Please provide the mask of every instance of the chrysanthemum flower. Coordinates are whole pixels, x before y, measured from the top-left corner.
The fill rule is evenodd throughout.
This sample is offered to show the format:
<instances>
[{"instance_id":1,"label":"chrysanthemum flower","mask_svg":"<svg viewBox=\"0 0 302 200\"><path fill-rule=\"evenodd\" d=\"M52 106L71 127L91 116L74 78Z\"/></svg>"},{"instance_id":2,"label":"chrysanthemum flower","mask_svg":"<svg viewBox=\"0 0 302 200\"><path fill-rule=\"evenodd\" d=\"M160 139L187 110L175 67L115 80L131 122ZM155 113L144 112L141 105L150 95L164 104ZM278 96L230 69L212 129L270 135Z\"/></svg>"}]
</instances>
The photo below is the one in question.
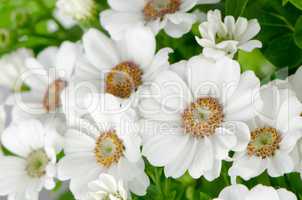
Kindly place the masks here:
<instances>
[{"instance_id":1,"label":"chrysanthemum flower","mask_svg":"<svg viewBox=\"0 0 302 200\"><path fill-rule=\"evenodd\" d=\"M49 190L54 188L55 184L54 179L56 175L56 155L60 150L58 136L54 130L44 127L38 120L29 120L13 124L5 130L2 136L2 144L11 152L17 156L0 156L0 195L8 195L8 199L19 200L38 200L39 192L44 188Z\"/></svg>"},{"instance_id":2,"label":"chrysanthemum flower","mask_svg":"<svg viewBox=\"0 0 302 200\"><path fill-rule=\"evenodd\" d=\"M177 178L181 176L188 170L189 174L194 178L198 178L203 175L206 179L212 180L220 176L222 160L229 160L228 152L232 150L239 151L245 149L250 139L249 129L243 121L254 117L252 102L253 93L259 89L260 85L258 78L250 70L240 75L240 67L238 63L228 58L224 58L217 61L200 56L192 57L186 65L185 61L178 63L171 68L176 72L168 70L162 72L153 83L150 90L150 97L142 99L140 106L140 112L143 118L141 125L144 138L143 153L153 166L164 166L165 176Z\"/></svg>"},{"instance_id":3,"label":"chrysanthemum flower","mask_svg":"<svg viewBox=\"0 0 302 200\"><path fill-rule=\"evenodd\" d=\"M70 189L77 199L87 198L88 192L88 183L95 180L103 173L107 173L113 176L118 180L124 181L125 188L138 195L144 195L149 184L149 180L144 171L144 162L141 156L140 149L141 142L136 125L137 116L132 109L121 109L119 101L113 96L109 94L92 94L89 99L90 110L90 115L82 118L77 127L69 129L66 134L64 147L65 157L59 163L58 173L61 180L66 180L70 179Z\"/></svg>"},{"instance_id":4,"label":"chrysanthemum flower","mask_svg":"<svg viewBox=\"0 0 302 200\"><path fill-rule=\"evenodd\" d=\"M93 0L58 0L56 4L57 8L59 11L61 13L67 16L71 17L75 20L80 21L90 20L92 18L96 15L96 2Z\"/></svg>"},{"instance_id":5,"label":"chrysanthemum flower","mask_svg":"<svg viewBox=\"0 0 302 200\"><path fill-rule=\"evenodd\" d=\"M229 171L230 176L234 177L239 176L246 180L258 176L266 170L270 176L277 177L294 171L295 161L291 155L292 150L294 149L298 139L301 137L302 127L302 118L300 115L302 109L302 105L295 96L291 94L288 90L281 90L276 87L271 85L261 87L260 96L261 100L259 105L257 105L258 113L256 117L248 123L249 125L251 138L247 147L243 152L237 152L234 156L234 161L232 166Z\"/></svg>"},{"instance_id":6,"label":"chrysanthemum flower","mask_svg":"<svg viewBox=\"0 0 302 200\"><path fill-rule=\"evenodd\" d=\"M13 122L34 117L43 121L51 121L57 124L56 117L62 118L59 112L61 108L61 99L60 97L61 93L71 80L76 61L81 53L82 48L79 44L68 42L64 42L60 48L50 47L41 52L36 59L32 58L27 59L26 64L27 69L18 79L19 83L26 84L30 89L30 91L12 94L7 103L9 104L13 104L12 117ZM58 122L62 124L62 119Z\"/></svg>"},{"instance_id":7,"label":"chrysanthemum flower","mask_svg":"<svg viewBox=\"0 0 302 200\"><path fill-rule=\"evenodd\" d=\"M89 30L83 37L83 42L85 53L85 58L80 62L75 71L75 80L65 92L68 95L62 95L69 99L63 100L63 107L66 115L72 117L83 114L80 110L86 111L80 108L81 97L86 96L90 92L103 92L109 93L119 98L120 102L125 106L135 106L137 100L142 88L150 82L163 70L169 67L168 54L173 51L169 48L160 49L155 55L156 47L156 43L155 38L150 29L141 27L134 27L126 32L123 39L118 42L113 41L102 33L95 29ZM85 88L91 88L91 90L85 90Z\"/></svg>"},{"instance_id":8,"label":"chrysanthemum flower","mask_svg":"<svg viewBox=\"0 0 302 200\"><path fill-rule=\"evenodd\" d=\"M115 0L109 0L108 2L111 8L111 9L102 12L100 17L101 19L101 23L105 29L109 32L114 39L118 39L121 38L125 31L137 25L142 25L149 26L152 30L154 34L157 34L160 30L164 29L169 36L177 38L181 36L190 31L192 25L196 20L196 16L188 12L199 2L196 0L127 0L123 1ZM206 1L202 0L198 3L216 3L218 0L208 0Z\"/></svg>"},{"instance_id":9,"label":"chrysanthemum flower","mask_svg":"<svg viewBox=\"0 0 302 200\"><path fill-rule=\"evenodd\" d=\"M122 181L118 181L112 176L108 174L101 174L98 179L90 183L89 184L89 195L91 198L91 200L106 200L104 199L113 200L127 200L127 192L124 187Z\"/></svg>"},{"instance_id":10,"label":"chrysanthemum flower","mask_svg":"<svg viewBox=\"0 0 302 200\"><path fill-rule=\"evenodd\" d=\"M236 22L233 16L226 16L222 22L221 11L217 10L207 12L207 21L202 23L199 27L201 38L196 37L198 44L203 47L203 54L208 57L216 58L220 56L226 56L233 57L239 49L249 52L256 48L261 48L262 44L260 41L251 39L256 36L260 30L260 25L256 19L249 20L245 19L247 18L239 17Z\"/></svg>"},{"instance_id":11,"label":"chrysanthemum flower","mask_svg":"<svg viewBox=\"0 0 302 200\"><path fill-rule=\"evenodd\" d=\"M291 192L285 189L277 189L277 190L272 187L260 185L258 185L249 191L249 190L246 186L242 185L231 185L233 186L226 187L220 194L218 198L214 199L215 200L269 200L297 200L297 197Z\"/></svg>"}]
</instances>

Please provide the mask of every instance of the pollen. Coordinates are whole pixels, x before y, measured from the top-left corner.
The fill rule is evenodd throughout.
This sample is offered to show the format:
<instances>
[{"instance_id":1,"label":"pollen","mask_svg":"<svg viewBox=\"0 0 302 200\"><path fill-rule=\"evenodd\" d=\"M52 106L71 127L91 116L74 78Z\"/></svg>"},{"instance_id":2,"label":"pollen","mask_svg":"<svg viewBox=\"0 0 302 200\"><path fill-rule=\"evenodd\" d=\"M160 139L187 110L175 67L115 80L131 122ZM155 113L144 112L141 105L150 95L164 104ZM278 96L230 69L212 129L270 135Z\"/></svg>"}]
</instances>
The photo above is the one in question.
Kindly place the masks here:
<instances>
[{"instance_id":1,"label":"pollen","mask_svg":"<svg viewBox=\"0 0 302 200\"><path fill-rule=\"evenodd\" d=\"M162 19L166 14L172 14L178 11L180 7L181 4L181 0L149 0L145 5L143 12L144 12L144 16L146 21L150 21L158 19Z\"/></svg>"},{"instance_id":2,"label":"pollen","mask_svg":"<svg viewBox=\"0 0 302 200\"><path fill-rule=\"evenodd\" d=\"M191 135L195 137L205 137L210 136L214 134L216 128L220 127L224 117L223 113L223 109L221 105L219 103L217 99L211 97L208 97L204 98L200 98L196 101L192 103L191 104L182 114L183 124L186 133Z\"/></svg>"},{"instance_id":3,"label":"pollen","mask_svg":"<svg viewBox=\"0 0 302 200\"><path fill-rule=\"evenodd\" d=\"M124 151L124 147L123 142L119 139L114 130L112 130L101 134L98 138L96 142L95 150L95 154L97 162L102 166L108 168L113 164L118 162L119 160L123 155Z\"/></svg>"},{"instance_id":4,"label":"pollen","mask_svg":"<svg viewBox=\"0 0 302 200\"><path fill-rule=\"evenodd\" d=\"M106 78L106 87L105 85L106 92L111 94L117 97L124 98L129 98L131 95L133 91L137 90L137 89L142 83L142 77L143 73L141 69L135 64L132 62L122 62L113 68L109 73Z\"/></svg>"},{"instance_id":5,"label":"pollen","mask_svg":"<svg viewBox=\"0 0 302 200\"><path fill-rule=\"evenodd\" d=\"M276 149L278 151L281 140L281 136L275 128L267 127L263 127L265 128L258 128L251 132L251 140L249 144L248 143L247 151L249 156L256 156L260 157L264 159L268 157L274 156Z\"/></svg>"},{"instance_id":6,"label":"pollen","mask_svg":"<svg viewBox=\"0 0 302 200\"><path fill-rule=\"evenodd\" d=\"M46 168L50 160L49 159L46 153L43 149L41 149L31 152L27 158L26 163L26 171L29 176L33 178L39 178L45 175L46 173Z\"/></svg>"},{"instance_id":7,"label":"pollen","mask_svg":"<svg viewBox=\"0 0 302 200\"><path fill-rule=\"evenodd\" d=\"M60 79L59 79L57 80L56 80L52 83L49 86L44 96L43 103L43 105L44 107L47 112L55 111L61 104L61 100L60 96L62 92L67 85L67 82Z\"/></svg>"}]
</instances>

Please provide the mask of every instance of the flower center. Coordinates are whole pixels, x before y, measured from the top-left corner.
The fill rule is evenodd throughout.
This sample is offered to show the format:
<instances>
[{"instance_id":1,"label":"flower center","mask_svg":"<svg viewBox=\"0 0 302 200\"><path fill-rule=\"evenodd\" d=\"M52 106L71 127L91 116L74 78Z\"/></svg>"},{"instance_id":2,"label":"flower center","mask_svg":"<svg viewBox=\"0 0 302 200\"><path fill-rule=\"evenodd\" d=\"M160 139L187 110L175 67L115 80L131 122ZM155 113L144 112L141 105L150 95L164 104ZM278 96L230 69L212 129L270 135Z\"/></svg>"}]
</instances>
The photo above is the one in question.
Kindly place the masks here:
<instances>
[{"instance_id":1,"label":"flower center","mask_svg":"<svg viewBox=\"0 0 302 200\"><path fill-rule=\"evenodd\" d=\"M49 162L49 159L46 153L43 149L41 149L31 152L27 158L26 163L27 161L26 167L26 171L29 176L33 178L39 178L45 175L46 171L46 168Z\"/></svg>"},{"instance_id":2,"label":"flower center","mask_svg":"<svg viewBox=\"0 0 302 200\"><path fill-rule=\"evenodd\" d=\"M61 99L60 97L61 93L67 85L67 82L60 79L59 79L57 80L56 80L52 83L49 86L44 96L43 103L43 105L44 107L47 112L53 111L61 105Z\"/></svg>"},{"instance_id":3,"label":"flower center","mask_svg":"<svg viewBox=\"0 0 302 200\"><path fill-rule=\"evenodd\" d=\"M162 19L166 14L170 14L174 13L179 10L181 4L181 0L149 0L146 4L143 11L144 13L145 20L148 21L155 20L159 18Z\"/></svg>"},{"instance_id":4,"label":"flower center","mask_svg":"<svg viewBox=\"0 0 302 200\"><path fill-rule=\"evenodd\" d=\"M248 155L252 156L256 156L260 157L264 159L268 157L273 156L275 152L279 147L281 141L281 137L277 130L274 128L269 127L265 127L263 128L258 128L251 132L251 140L247 148Z\"/></svg>"},{"instance_id":5,"label":"flower center","mask_svg":"<svg viewBox=\"0 0 302 200\"><path fill-rule=\"evenodd\" d=\"M106 78L106 92L107 92L115 96L122 98L126 98L130 97L131 93L137 89L142 83L142 75L143 73L141 69L135 64L131 62L122 62L113 68L109 73Z\"/></svg>"},{"instance_id":6,"label":"flower center","mask_svg":"<svg viewBox=\"0 0 302 200\"><path fill-rule=\"evenodd\" d=\"M221 124L223 121L223 110L217 99L211 97L208 97L204 98L200 98L196 101L194 102L184 111L182 116L184 128L186 133L190 134L195 137L204 137L213 135L215 133L215 129L221 126Z\"/></svg>"},{"instance_id":7,"label":"flower center","mask_svg":"<svg viewBox=\"0 0 302 200\"><path fill-rule=\"evenodd\" d=\"M102 166L109 168L113 163L117 163L122 156L123 156L124 148L123 142L119 139L114 130L103 133L98 139L97 138L95 149L95 155L98 163Z\"/></svg>"}]
</instances>

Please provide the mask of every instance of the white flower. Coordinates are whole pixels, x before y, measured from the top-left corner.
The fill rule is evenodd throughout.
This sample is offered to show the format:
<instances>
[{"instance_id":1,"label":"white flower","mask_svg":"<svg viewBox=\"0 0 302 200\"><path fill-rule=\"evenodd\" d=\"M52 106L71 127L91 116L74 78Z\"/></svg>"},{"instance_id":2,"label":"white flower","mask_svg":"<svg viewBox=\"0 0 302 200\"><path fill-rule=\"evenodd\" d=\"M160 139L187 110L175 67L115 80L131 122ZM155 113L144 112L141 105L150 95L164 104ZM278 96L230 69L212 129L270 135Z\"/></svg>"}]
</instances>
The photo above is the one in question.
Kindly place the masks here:
<instances>
[{"instance_id":1,"label":"white flower","mask_svg":"<svg viewBox=\"0 0 302 200\"><path fill-rule=\"evenodd\" d=\"M181 176L188 170L189 174L194 178L198 178L203 175L208 180L212 180L220 176L222 160L229 160L228 154L230 150L239 151L245 149L250 137L249 131L247 125L242 121L252 118L254 115L252 103L253 92L257 91L260 86L259 80L252 71L247 71L240 75L240 67L238 63L226 57L217 61L200 56L192 57L187 63L183 61L172 66L172 68L175 72L166 70L159 74L150 89L150 98L143 98L139 108L141 116L145 118L141 123L141 127L144 138L143 153L153 166L164 166L164 171L166 176L176 178Z\"/></svg>"},{"instance_id":2,"label":"white flower","mask_svg":"<svg viewBox=\"0 0 302 200\"><path fill-rule=\"evenodd\" d=\"M58 10L59 8L59 12L67 16L71 17L75 20L79 21L83 21L91 19L95 14L96 10L96 4L94 0L58 0L56 4L57 8Z\"/></svg>"},{"instance_id":3,"label":"white flower","mask_svg":"<svg viewBox=\"0 0 302 200\"><path fill-rule=\"evenodd\" d=\"M249 191L249 190L246 186L242 185L231 185L233 186L226 187L220 194L218 198L213 200L297 200L297 197L292 192L288 191L285 189L277 189L277 190L272 187L260 185L255 186L254 188Z\"/></svg>"},{"instance_id":4,"label":"white flower","mask_svg":"<svg viewBox=\"0 0 302 200\"><path fill-rule=\"evenodd\" d=\"M173 51L169 48L160 49L155 55L156 47L156 43L155 38L150 29L141 27L134 27L125 33L123 39L118 42L113 41L102 33L95 29L90 29L83 37L83 44L86 58L80 63L75 70L75 80L66 90L67 95L63 95L68 100L63 100L63 109L68 118L72 118L78 115L85 113L85 109L81 109L81 97L92 91L97 92L106 92L118 97L122 104L126 107L130 106L135 106L142 89L151 81L163 70L169 67L168 54Z\"/></svg>"},{"instance_id":5,"label":"white flower","mask_svg":"<svg viewBox=\"0 0 302 200\"><path fill-rule=\"evenodd\" d=\"M8 195L8 199L17 200L38 200L38 196L43 187L49 190L54 188L55 184L54 180L53 180L56 175L56 156L60 149L57 145L58 140L57 133L53 130L45 127L37 120L29 120L13 124L5 130L2 136L2 142L5 147L16 156L4 156L0 157L0 195Z\"/></svg>"},{"instance_id":6,"label":"white flower","mask_svg":"<svg viewBox=\"0 0 302 200\"><path fill-rule=\"evenodd\" d=\"M229 176L234 177L239 176L246 180L258 176L266 170L270 176L277 177L294 171L295 163L296 162L291 155L292 150L294 149L297 141L301 136L302 128L302 118L300 115L302 109L302 105L294 95L289 90L281 90L272 85L262 86L259 97L260 101L256 105L258 112L257 116L248 123L250 129L251 139L249 142L248 147L241 152L237 152L234 156L234 161L232 166L229 171Z\"/></svg>"},{"instance_id":7,"label":"white flower","mask_svg":"<svg viewBox=\"0 0 302 200\"><path fill-rule=\"evenodd\" d=\"M196 37L197 43L203 47L203 54L208 57L216 58L220 56L226 56L233 57L239 49L249 52L256 48L262 48L262 43L257 40L250 40L255 37L260 30L260 25L256 19L249 20L245 19L247 18L239 17L236 22L233 16L226 16L222 22L221 12L218 10L214 11L209 11L207 15L207 21L203 23L199 26L199 30L202 38Z\"/></svg>"},{"instance_id":8,"label":"white flower","mask_svg":"<svg viewBox=\"0 0 302 200\"><path fill-rule=\"evenodd\" d=\"M18 91L22 88L16 88L16 83L22 73L25 69L25 60L28 58L32 57L33 55L32 51L27 49L19 49L9 54L4 55L0 60L1 71L0 76L0 86L3 86L8 88L13 91L14 90Z\"/></svg>"},{"instance_id":9,"label":"white flower","mask_svg":"<svg viewBox=\"0 0 302 200\"><path fill-rule=\"evenodd\" d=\"M64 28L69 29L76 25L76 21L70 16L63 15L65 14L61 12L63 11L61 10L57 8L56 8L53 13L53 16L62 24Z\"/></svg>"},{"instance_id":10,"label":"white flower","mask_svg":"<svg viewBox=\"0 0 302 200\"><path fill-rule=\"evenodd\" d=\"M89 192L91 199L92 200L127 200L127 192L124 187L122 182L120 181L117 182L115 178L113 176L104 173L99 176L98 180L89 183Z\"/></svg>"},{"instance_id":11,"label":"white flower","mask_svg":"<svg viewBox=\"0 0 302 200\"><path fill-rule=\"evenodd\" d=\"M149 184L149 180L144 171L144 162L141 156L140 148L141 142L136 125L137 116L132 109L121 109L119 101L113 96L109 94L91 94L87 100L90 106L90 115L82 118L77 127L71 128L66 132L64 148L65 156L59 163L58 172L58 177L62 180L66 180L70 179L70 189L78 200L87 198L88 192L88 183L95 180L103 173L107 173L113 176L118 180L124 181L125 188L138 195L144 195Z\"/></svg>"},{"instance_id":12,"label":"white flower","mask_svg":"<svg viewBox=\"0 0 302 200\"><path fill-rule=\"evenodd\" d=\"M108 2L111 8L111 9L102 12L100 16L102 25L111 35L114 39L118 39L122 37L124 33L127 29L131 29L137 25L143 25L151 27L154 34L157 34L160 30L164 29L166 33L172 37L179 38L184 34L190 31L192 25L196 20L195 15L187 12L190 10L197 4L197 0L126 0L122 1L118 0L109 0ZM215 0L210 0L206 3L213 2L218 2Z\"/></svg>"},{"instance_id":13,"label":"white flower","mask_svg":"<svg viewBox=\"0 0 302 200\"><path fill-rule=\"evenodd\" d=\"M30 58L26 60L26 64L27 70L20 76L19 81L21 84L25 83L30 89L30 91L12 94L7 101L8 104L12 104L14 106L12 112L12 121L19 121L23 119L27 119L33 117L38 118L44 121L48 121L51 120L51 123L56 123L56 115L63 116L59 113L61 106L61 102L60 95L63 90L68 84L72 77L73 71L77 60L82 51L81 45L69 42L64 42L60 48L50 47L41 52L36 59ZM64 121L60 120L61 124Z\"/></svg>"}]
</instances>

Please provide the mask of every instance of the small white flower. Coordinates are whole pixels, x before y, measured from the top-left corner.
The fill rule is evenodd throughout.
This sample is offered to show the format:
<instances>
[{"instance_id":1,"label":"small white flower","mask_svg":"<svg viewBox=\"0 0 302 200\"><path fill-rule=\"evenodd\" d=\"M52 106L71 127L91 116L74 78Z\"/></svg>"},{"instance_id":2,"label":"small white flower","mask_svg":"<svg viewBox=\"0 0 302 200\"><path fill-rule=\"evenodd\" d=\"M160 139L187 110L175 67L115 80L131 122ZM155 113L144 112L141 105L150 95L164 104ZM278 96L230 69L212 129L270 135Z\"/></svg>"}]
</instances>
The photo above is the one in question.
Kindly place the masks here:
<instances>
[{"instance_id":1,"label":"small white flower","mask_svg":"<svg viewBox=\"0 0 302 200\"><path fill-rule=\"evenodd\" d=\"M96 4L94 0L58 0L56 4L57 8L58 10L59 8L59 12L67 16L71 17L75 20L79 21L83 21L91 19L95 14L96 10Z\"/></svg>"},{"instance_id":2,"label":"small white flower","mask_svg":"<svg viewBox=\"0 0 302 200\"><path fill-rule=\"evenodd\" d=\"M61 100L60 95L71 79L77 59L82 52L82 47L78 44L69 42L65 42L58 48L54 47L50 47L41 52L36 59L32 58L28 58L26 61L27 70L23 72L18 81L22 84L25 83L30 89L31 91L15 93L8 98L7 103L13 105L12 116L12 121L18 121L34 117L43 121L47 121L51 123L63 123L64 120L57 121L56 117L62 118L62 114L60 113L61 105Z\"/></svg>"},{"instance_id":3,"label":"small white flower","mask_svg":"<svg viewBox=\"0 0 302 200\"><path fill-rule=\"evenodd\" d=\"M220 176L222 160L229 160L228 151L240 151L245 149L250 139L249 131L247 126L243 121L252 118L254 115L252 103L253 92L257 91L260 86L260 82L253 72L249 71L240 74L240 67L238 63L226 57L217 61L200 56L192 57L187 63L183 61L174 65L171 67L175 72L167 70L159 74L150 89L150 97L142 99L139 109L141 116L145 119L141 121L141 131L144 138L143 153L153 166L164 166L164 171L166 176L176 178L180 177L188 170L189 174L194 178L198 178L203 175L206 179L210 181Z\"/></svg>"},{"instance_id":4,"label":"small white flower","mask_svg":"<svg viewBox=\"0 0 302 200\"><path fill-rule=\"evenodd\" d=\"M277 189L277 190L272 187L260 185L255 186L254 188L249 191L249 190L246 186L242 185L234 185L227 187L222 191L221 192L218 198L214 199L215 200L297 200L297 197L292 192L288 191L285 189Z\"/></svg>"},{"instance_id":5,"label":"small white flower","mask_svg":"<svg viewBox=\"0 0 302 200\"><path fill-rule=\"evenodd\" d=\"M109 0L108 2L111 8L111 9L102 12L100 16L102 25L111 35L115 39L121 38L125 31L137 25L142 25L151 27L154 34L157 34L160 30L164 29L166 33L172 37L178 38L190 31L192 24L197 20L194 14L188 12L197 4L197 0L126 0L122 1L118 0ZM205 3L218 2L215 0L210 0Z\"/></svg>"},{"instance_id":6,"label":"small white flower","mask_svg":"<svg viewBox=\"0 0 302 200\"><path fill-rule=\"evenodd\" d=\"M122 181L116 181L116 180L113 176L104 173L99 176L98 180L89 183L89 194L91 198L91 200L127 200L127 192L124 187Z\"/></svg>"},{"instance_id":7,"label":"small white flower","mask_svg":"<svg viewBox=\"0 0 302 200\"><path fill-rule=\"evenodd\" d=\"M239 17L236 22L233 16L226 16L222 22L221 11L217 10L207 12L207 21L202 23L199 27L201 38L196 37L198 44L204 48L203 53L205 56L215 58L226 55L232 58L239 49L249 52L256 48L261 48L262 44L259 40L250 40L257 35L260 30L260 26L257 19L248 20L245 18Z\"/></svg>"},{"instance_id":8,"label":"small white flower","mask_svg":"<svg viewBox=\"0 0 302 200\"><path fill-rule=\"evenodd\" d=\"M110 39L102 33L95 29L90 29L83 37L83 44L85 52L85 57L78 65L75 70L75 79L71 85L65 91L62 95L69 99L63 100L63 108L69 122L76 116L85 113L85 109L80 105L83 98L80 97L86 96L89 92L93 91L98 93L103 92L109 93L119 98L120 102L126 107L135 106L139 96L144 87L150 83L162 70L167 69L169 65L168 56L172 51L169 47L159 50L155 55L156 49L156 42L154 36L149 28L137 27L132 27L132 29L127 31L124 35L123 39L117 42ZM78 91L76 95L74 91Z\"/></svg>"},{"instance_id":9,"label":"small white flower","mask_svg":"<svg viewBox=\"0 0 302 200\"><path fill-rule=\"evenodd\" d=\"M281 90L274 86L270 85L267 85L262 87L259 95L260 99L256 105L258 112L256 117L248 123L250 129L251 139L246 149L241 152L237 152L234 156L234 161L232 166L229 171L229 176L234 177L239 176L246 180L258 176L266 170L270 176L275 177L281 176L287 173L293 172L296 162L291 154L299 138L301 138L302 126L302 118L300 115L302 109L302 105L297 98L288 90L283 89Z\"/></svg>"},{"instance_id":10,"label":"small white flower","mask_svg":"<svg viewBox=\"0 0 302 200\"><path fill-rule=\"evenodd\" d=\"M43 187L49 190L53 189L55 185L54 178L56 175L56 156L60 149L57 144L58 144L59 138L56 132L43 126L38 120L28 120L14 124L13 124L5 130L2 136L2 142L5 148L17 156L4 156L0 157L0 195L8 195L8 199L19 200L38 200L39 193Z\"/></svg>"},{"instance_id":11,"label":"small white flower","mask_svg":"<svg viewBox=\"0 0 302 200\"><path fill-rule=\"evenodd\" d=\"M25 64L26 59L32 57L33 57L33 53L31 50L25 49L18 49L18 50L9 54L3 56L0 60L0 71L1 69L0 78L0 86L3 86L8 88L13 91L14 90L18 91L22 88L16 88L16 83L22 73L26 69Z\"/></svg>"},{"instance_id":12,"label":"small white flower","mask_svg":"<svg viewBox=\"0 0 302 200\"><path fill-rule=\"evenodd\" d=\"M69 129L65 135L65 142L64 147L65 157L59 162L58 173L58 177L62 180L66 180L70 179L70 189L78 200L87 198L88 192L88 183L95 180L103 173L107 173L113 176L118 180L124 181L125 188L138 195L144 195L149 184L149 180L144 171L144 162L141 156L140 148L141 142L136 125L137 115L132 109L121 109L119 101L113 96L109 94L90 94L89 98L86 99L90 106L90 115L82 118L77 126Z\"/></svg>"}]
</instances>

